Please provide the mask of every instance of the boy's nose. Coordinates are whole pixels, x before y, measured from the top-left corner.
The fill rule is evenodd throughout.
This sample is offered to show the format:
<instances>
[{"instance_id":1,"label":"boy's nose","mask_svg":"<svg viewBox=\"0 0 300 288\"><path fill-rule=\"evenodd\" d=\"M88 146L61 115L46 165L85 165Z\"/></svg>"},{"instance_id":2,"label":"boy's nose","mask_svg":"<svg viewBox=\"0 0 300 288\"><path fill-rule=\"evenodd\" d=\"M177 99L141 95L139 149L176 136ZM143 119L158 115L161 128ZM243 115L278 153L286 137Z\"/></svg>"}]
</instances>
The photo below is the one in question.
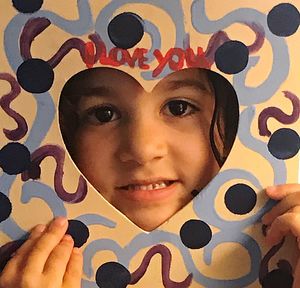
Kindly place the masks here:
<instances>
[{"instance_id":1,"label":"boy's nose","mask_svg":"<svg viewBox=\"0 0 300 288\"><path fill-rule=\"evenodd\" d=\"M166 135L162 126L154 122L150 123L146 123L138 121L134 121L127 129L124 129L122 137L122 141L120 141L120 146L119 157L122 162L126 162L130 161L135 162L141 165L145 165L149 162L163 158L167 153L167 146Z\"/></svg>"}]
</instances>

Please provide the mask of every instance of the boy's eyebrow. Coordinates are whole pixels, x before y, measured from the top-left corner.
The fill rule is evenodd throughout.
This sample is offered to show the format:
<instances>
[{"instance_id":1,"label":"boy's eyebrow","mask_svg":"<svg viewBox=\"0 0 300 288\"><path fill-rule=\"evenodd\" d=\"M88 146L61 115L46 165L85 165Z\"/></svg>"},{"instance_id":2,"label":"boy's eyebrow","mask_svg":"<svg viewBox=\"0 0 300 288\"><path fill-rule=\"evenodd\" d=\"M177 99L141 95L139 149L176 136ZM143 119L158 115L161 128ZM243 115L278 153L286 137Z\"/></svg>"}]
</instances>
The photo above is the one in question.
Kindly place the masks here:
<instances>
[{"instance_id":1,"label":"boy's eyebrow","mask_svg":"<svg viewBox=\"0 0 300 288\"><path fill-rule=\"evenodd\" d=\"M207 92L210 93L212 92L200 81L192 79L187 79L183 80L172 80L167 82L166 84L166 88L170 90L175 90L186 87L190 87L195 89L199 89L207 93Z\"/></svg>"},{"instance_id":2,"label":"boy's eyebrow","mask_svg":"<svg viewBox=\"0 0 300 288\"><path fill-rule=\"evenodd\" d=\"M99 86L91 87L83 87L78 90L80 91L75 91L76 94L80 96L87 97L101 97L112 96L116 96L117 94L115 90L111 87L103 85Z\"/></svg>"}]
</instances>

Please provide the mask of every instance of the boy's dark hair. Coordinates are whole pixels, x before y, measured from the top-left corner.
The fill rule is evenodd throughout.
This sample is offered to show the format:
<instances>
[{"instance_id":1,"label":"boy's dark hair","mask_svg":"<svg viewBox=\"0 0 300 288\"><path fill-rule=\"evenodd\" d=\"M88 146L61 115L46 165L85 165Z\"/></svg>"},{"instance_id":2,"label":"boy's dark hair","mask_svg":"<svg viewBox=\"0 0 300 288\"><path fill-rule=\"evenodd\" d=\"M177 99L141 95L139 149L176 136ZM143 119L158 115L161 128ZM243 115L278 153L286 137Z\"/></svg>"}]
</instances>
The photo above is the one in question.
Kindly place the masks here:
<instances>
[{"instance_id":1,"label":"boy's dark hair","mask_svg":"<svg viewBox=\"0 0 300 288\"><path fill-rule=\"evenodd\" d=\"M212 121L210 127L210 141L213 153L220 167L223 165L232 147L237 132L239 115L239 107L237 97L235 91L230 83L222 76L212 71L199 68L187 68L190 69L198 69L202 71L205 70L209 81L215 96L215 104ZM80 124L77 112L77 106L81 97L76 92L80 87L80 83L90 76L89 71L92 69L88 69L78 73L70 78L63 87L59 103L59 121L63 139L68 150L72 157L74 156L73 145L76 140L76 131ZM106 68L92 68L95 69L108 69Z\"/></svg>"},{"instance_id":2,"label":"boy's dark hair","mask_svg":"<svg viewBox=\"0 0 300 288\"><path fill-rule=\"evenodd\" d=\"M210 140L212 149L215 157L220 167L222 166L227 158L232 147L236 136L238 127L239 119L239 105L236 93L229 81L219 74L209 70L206 71L208 79L211 84L214 91L215 99L215 106L210 128ZM216 132L221 141L221 148L216 143Z\"/></svg>"}]
</instances>

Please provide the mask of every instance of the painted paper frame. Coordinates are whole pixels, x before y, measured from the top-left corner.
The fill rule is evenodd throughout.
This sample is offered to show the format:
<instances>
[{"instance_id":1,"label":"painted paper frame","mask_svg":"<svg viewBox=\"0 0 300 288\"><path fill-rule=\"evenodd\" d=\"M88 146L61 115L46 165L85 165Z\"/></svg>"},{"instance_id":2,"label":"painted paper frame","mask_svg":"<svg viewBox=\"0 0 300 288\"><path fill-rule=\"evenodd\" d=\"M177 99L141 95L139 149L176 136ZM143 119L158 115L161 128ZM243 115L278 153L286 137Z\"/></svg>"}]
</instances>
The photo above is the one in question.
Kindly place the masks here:
<instances>
[{"instance_id":1,"label":"painted paper frame","mask_svg":"<svg viewBox=\"0 0 300 288\"><path fill-rule=\"evenodd\" d=\"M226 5L214 0L176 1L107 1L67 0L59 4L52 1L4 1L0 3L1 21L2 50L0 54L1 72L0 98L2 123L0 165L3 171L0 181L0 245L2 266L15 248L20 245L30 228L39 223L46 223L55 216L66 215L70 223L69 232L84 252L84 273L81 287L106 287L107 270L113 277L115 287L124 287L128 284L134 287L261 287L263 281L275 281L277 274L286 286L291 276L290 268L295 264L294 241L290 238L273 250L265 244L260 217L275 204L264 195L263 188L275 184L297 182L299 157L299 88L297 84L299 58L297 49L299 18L299 4L294 1L287 3L272 0L267 3L237 3L230 1ZM81 176L65 148L58 123L58 105L60 93L65 82L78 71L94 67L114 67L135 77L146 89L151 90L159 80L174 71L189 67L207 68L219 73L231 82L236 91L240 107L239 127L237 137L229 157L219 173L197 197L168 221L152 232L144 232L115 209ZM235 190L239 193L255 193L256 201L251 211L240 215L231 211L223 199ZM136 26L127 29L134 40L137 30L142 28L142 39L126 50L128 39L114 39L107 29L117 15L121 26L135 19ZM204 248L189 249L189 238L203 237L199 232L203 223L209 227L213 237Z\"/></svg>"}]
</instances>

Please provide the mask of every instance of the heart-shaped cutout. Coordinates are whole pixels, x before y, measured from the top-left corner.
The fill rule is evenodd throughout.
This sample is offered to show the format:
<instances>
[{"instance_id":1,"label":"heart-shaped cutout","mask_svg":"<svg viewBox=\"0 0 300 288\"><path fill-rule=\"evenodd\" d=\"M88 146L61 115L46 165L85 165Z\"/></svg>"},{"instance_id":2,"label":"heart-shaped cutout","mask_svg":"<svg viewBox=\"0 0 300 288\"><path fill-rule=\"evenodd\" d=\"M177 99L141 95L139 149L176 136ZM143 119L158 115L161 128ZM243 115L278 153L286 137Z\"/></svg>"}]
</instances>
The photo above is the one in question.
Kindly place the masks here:
<instances>
[{"instance_id":1,"label":"heart-shaped cutout","mask_svg":"<svg viewBox=\"0 0 300 288\"><path fill-rule=\"evenodd\" d=\"M158 227L191 201L213 178L218 172L226 159L233 144L237 132L239 109L236 94L230 83L222 76L209 70L194 68L184 69L170 74L163 79L149 92L145 91L142 86L135 78L120 70L102 67L89 69L79 72L68 80L61 93L59 108L61 131L67 148L72 158L82 173L102 196L135 224L146 231L150 231Z\"/></svg>"}]
</instances>

